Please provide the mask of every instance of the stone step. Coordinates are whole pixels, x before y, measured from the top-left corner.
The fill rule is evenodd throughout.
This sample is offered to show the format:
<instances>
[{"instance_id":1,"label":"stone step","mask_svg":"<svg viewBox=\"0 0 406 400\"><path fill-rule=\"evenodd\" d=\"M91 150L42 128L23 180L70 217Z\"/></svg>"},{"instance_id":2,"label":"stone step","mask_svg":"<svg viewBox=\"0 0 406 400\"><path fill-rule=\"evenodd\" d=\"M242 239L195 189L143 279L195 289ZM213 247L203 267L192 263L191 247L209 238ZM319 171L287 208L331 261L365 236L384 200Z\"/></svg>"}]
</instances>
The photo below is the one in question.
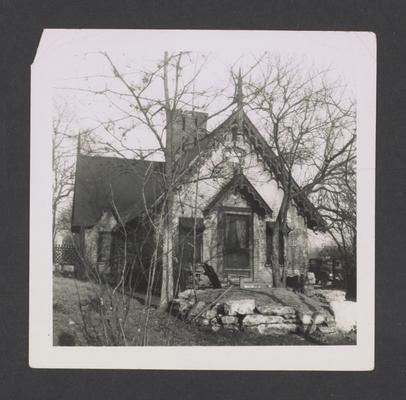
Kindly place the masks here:
<instances>
[{"instance_id":1,"label":"stone step","mask_svg":"<svg viewBox=\"0 0 406 400\"><path fill-rule=\"evenodd\" d=\"M254 280L241 278L239 284L240 284L240 288L247 289L264 289L272 287L273 286L265 282L261 281Z\"/></svg>"}]
</instances>

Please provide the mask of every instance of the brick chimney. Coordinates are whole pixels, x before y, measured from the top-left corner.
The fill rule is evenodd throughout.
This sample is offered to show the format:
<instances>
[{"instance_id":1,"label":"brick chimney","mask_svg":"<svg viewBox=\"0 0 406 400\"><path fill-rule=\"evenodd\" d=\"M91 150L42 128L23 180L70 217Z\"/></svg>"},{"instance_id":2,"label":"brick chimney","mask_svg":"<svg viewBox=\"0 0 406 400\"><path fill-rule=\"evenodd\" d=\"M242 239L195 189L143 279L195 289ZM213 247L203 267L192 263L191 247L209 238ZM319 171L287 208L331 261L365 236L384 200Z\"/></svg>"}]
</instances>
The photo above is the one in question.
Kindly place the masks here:
<instances>
[{"instance_id":1,"label":"brick chimney","mask_svg":"<svg viewBox=\"0 0 406 400\"><path fill-rule=\"evenodd\" d=\"M206 133L208 114L203 112L193 111L186 111L178 110L174 121L173 144L173 148L176 153L182 150L186 150L195 146L197 141L201 139Z\"/></svg>"}]
</instances>

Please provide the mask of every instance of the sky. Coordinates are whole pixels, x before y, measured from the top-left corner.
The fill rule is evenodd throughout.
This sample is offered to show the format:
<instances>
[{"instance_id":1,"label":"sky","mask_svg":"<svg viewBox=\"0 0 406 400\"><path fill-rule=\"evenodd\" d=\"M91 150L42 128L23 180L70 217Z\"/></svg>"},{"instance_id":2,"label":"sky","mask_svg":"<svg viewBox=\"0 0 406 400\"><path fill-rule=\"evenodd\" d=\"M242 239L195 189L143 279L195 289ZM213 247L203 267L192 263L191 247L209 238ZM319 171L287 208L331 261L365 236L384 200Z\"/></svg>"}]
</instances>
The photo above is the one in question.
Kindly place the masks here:
<instances>
[{"instance_id":1,"label":"sky","mask_svg":"<svg viewBox=\"0 0 406 400\"><path fill-rule=\"evenodd\" d=\"M233 94L234 88L230 76L231 66L236 72L239 67L243 73L266 51L286 57L291 57L303 64L304 69L329 69L332 82L339 78L342 83L347 85L349 94L355 96L357 88L357 60L361 57L374 57L365 33L345 32L234 31L171 31L157 30L149 31L127 30L45 30L34 62L46 63L51 79L54 97L58 102L66 101L75 121L75 130L82 130L92 128L98 125L99 121L117 117L117 110L99 96L90 95L85 89L102 90L108 86L123 90L117 80L108 77L112 75L109 63L99 52L106 52L121 72L125 73L128 78L137 78L136 71L151 67L158 60L162 59L164 51L191 51L208 58L200 74L196 85L201 88L225 88L225 95L230 98ZM126 145L144 148L156 147L156 141L148 131L139 126L127 137ZM225 105L225 97L218 99L209 106L210 113ZM156 85L150 93L151 97L162 97L163 85ZM209 129L214 128L225 117L222 115L209 121ZM98 130L99 140L113 140L102 130ZM190 67L188 73L194 72Z\"/></svg>"},{"instance_id":2,"label":"sky","mask_svg":"<svg viewBox=\"0 0 406 400\"><path fill-rule=\"evenodd\" d=\"M207 52L214 54L217 60L226 65L240 57L242 53L249 53L258 54L265 51L302 56L308 56L316 65L323 66L330 65L351 84L355 84L356 64L359 52L374 56L367 39L366 33L354 32L317 32L305 31L301 32L285 31L173 31L157 30L145 31L139 30L46 30L40 43L35 62L42 58L56 60L57 68L54 77L58 79L80 76L89 71L102 70L103 66L94 59L85 57L102 50L117 57L121 55L128 56L133 60L142 61L161 58L164 50L175 51L183 50Z\"/></svg>"}]
</instances>

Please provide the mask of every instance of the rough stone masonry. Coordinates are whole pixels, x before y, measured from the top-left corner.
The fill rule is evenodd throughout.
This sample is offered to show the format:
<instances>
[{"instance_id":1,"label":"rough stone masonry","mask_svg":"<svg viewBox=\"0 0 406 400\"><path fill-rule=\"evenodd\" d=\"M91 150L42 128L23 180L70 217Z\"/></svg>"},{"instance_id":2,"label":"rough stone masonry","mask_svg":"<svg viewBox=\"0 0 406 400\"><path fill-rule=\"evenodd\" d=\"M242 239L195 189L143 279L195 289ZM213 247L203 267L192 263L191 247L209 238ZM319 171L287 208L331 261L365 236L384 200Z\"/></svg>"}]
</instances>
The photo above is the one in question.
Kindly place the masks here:
<instances>
[{"instance_id":1,"label":"rough stone masonry","mask_svg":"<svg viewBox=\"0 0 406 400\"><path fill-rule=\"evenodd\" d=\"M174 300L171 306L171 312L186 321L210 328L214 331L225 329L231 331L248 331L263 335L282 335L295 332L312 334L317 330L325 334L335 332L334 316L320 303L315 300L311 300L302 295L283 289L270 289L266 291L254 291L235 288L229 292L227 296L224 296L225 290L221 289L198 290L195 295L192 289L180 293L178 298Z\"/></svg>"}]
</instances>

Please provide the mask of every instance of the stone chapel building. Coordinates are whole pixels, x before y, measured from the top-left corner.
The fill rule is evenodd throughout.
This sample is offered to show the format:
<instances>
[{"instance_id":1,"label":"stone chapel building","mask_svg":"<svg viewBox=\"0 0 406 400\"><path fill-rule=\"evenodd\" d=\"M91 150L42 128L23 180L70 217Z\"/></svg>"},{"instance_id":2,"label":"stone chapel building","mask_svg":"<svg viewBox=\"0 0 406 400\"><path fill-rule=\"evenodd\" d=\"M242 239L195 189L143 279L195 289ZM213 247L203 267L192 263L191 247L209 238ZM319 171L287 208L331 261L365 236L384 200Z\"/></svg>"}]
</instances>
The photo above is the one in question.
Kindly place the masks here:
<instances>
[{"instance_id":1,"label":"stone chapel building","mask_svg":"<svg viewBox=\"0 0 406 400\"><path fill-rule=\"evenodd\" d=\"M275 168L275 154L263 136L254 125L240 106L222 123L209 133L206 129L207 114L199 112L178 111L173 136L173 147L175 151L175 169L179 177L174 189L172 244L167 250L163 244L156 255L157 211L164 195L165 169L164 162L78 155L77 160L72 219L72 231L77 234L87 263L112 276L119 274L123 264L131 265L131 276L141 288L151 276L152 258L156 257L158 268L154 275L159 288L159 278L162 267L162 251L171 251L175 274L174 280L179 290L187 286L186 272L190 270L191 265L208 264L213 267L221 281L237 281L242 277L272 286L271 243L273 235L278 234L273 228L283 196L283 192ZM298 275L305 272L308 266L308 230L324 230L325 222L307 197L299 195L290 206L288 213L288 224L289 228L287 260L280 249L278 259L285 267L288 275Z\"/></svg>"}]
</instances>

